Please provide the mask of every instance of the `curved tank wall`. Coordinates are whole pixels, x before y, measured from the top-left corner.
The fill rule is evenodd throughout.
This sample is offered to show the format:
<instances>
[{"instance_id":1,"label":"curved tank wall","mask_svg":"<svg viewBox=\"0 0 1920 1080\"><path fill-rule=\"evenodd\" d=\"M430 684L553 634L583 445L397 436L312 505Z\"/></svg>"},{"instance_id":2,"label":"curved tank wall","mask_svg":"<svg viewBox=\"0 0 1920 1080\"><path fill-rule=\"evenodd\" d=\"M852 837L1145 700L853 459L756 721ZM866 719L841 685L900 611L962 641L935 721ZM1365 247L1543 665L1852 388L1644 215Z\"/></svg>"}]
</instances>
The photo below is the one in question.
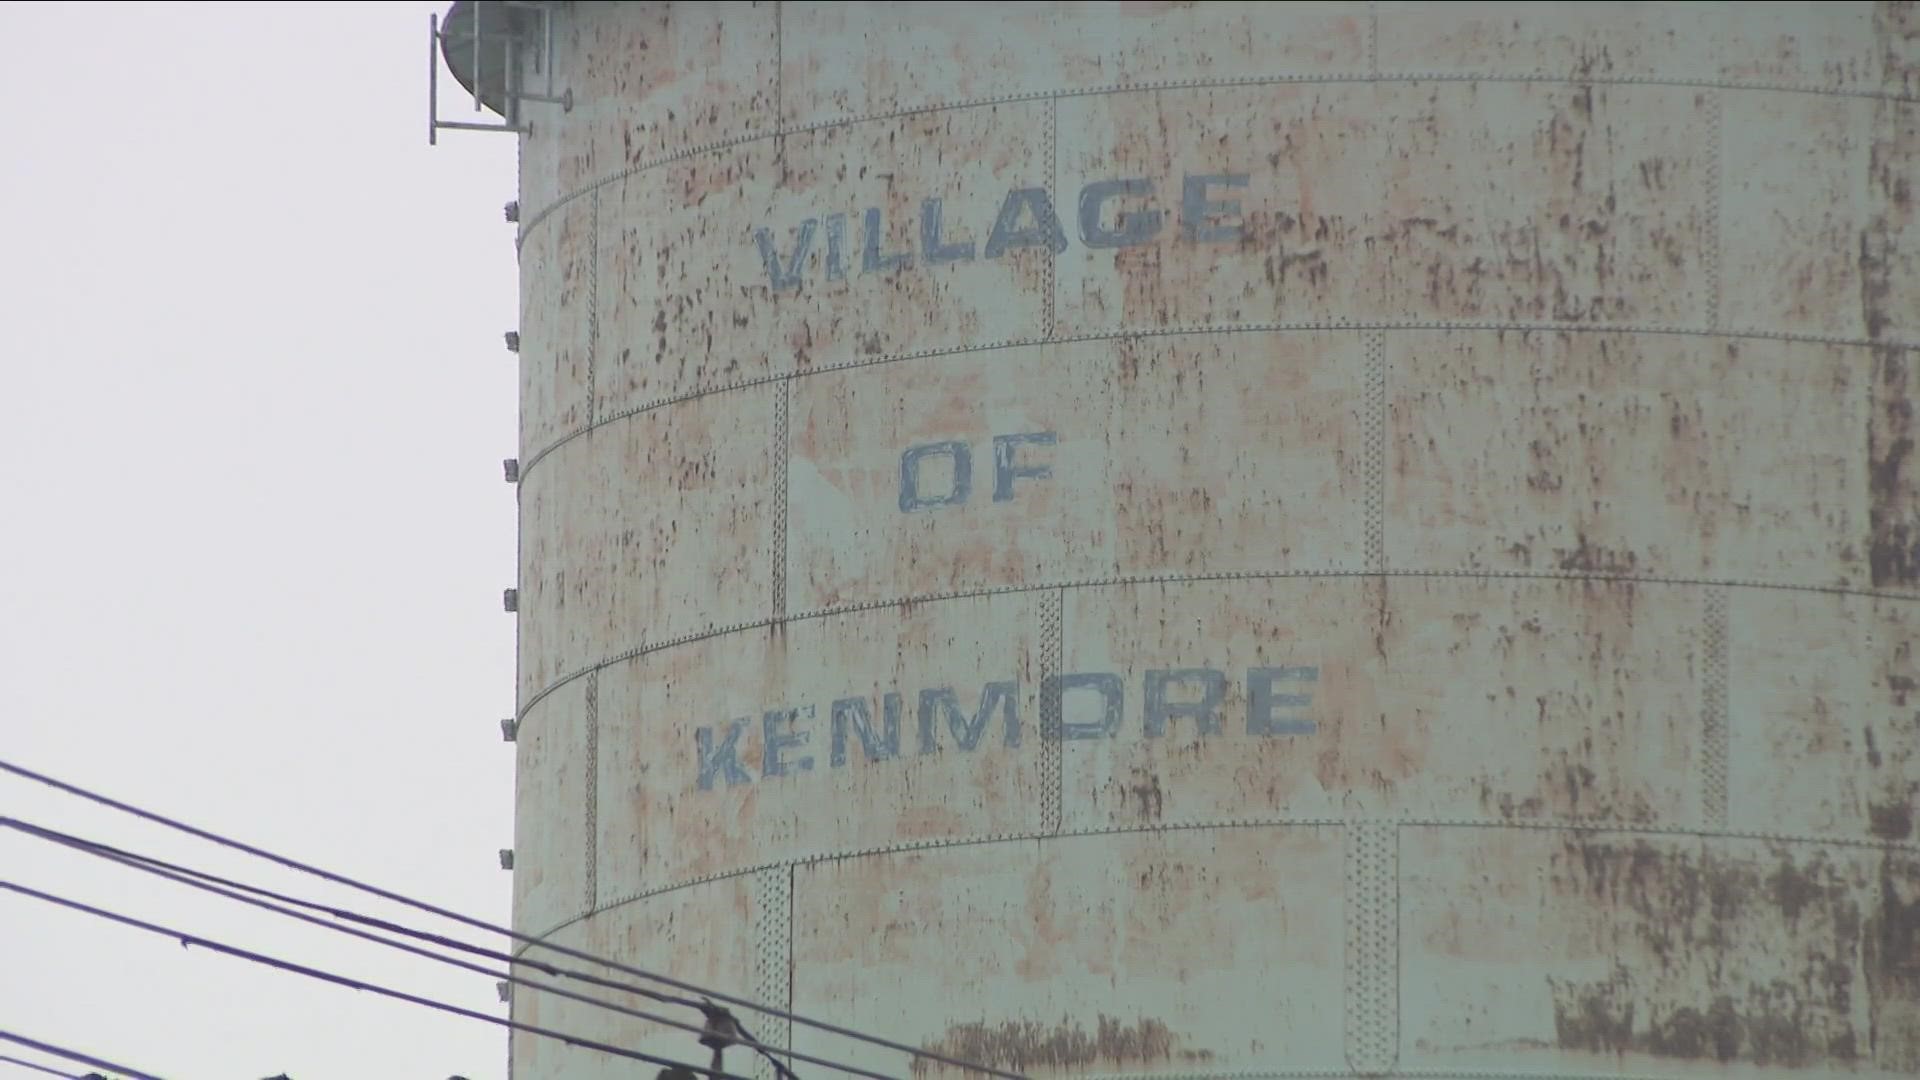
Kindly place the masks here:
<instances>
[{"instance_id":1,"label":"curved tank wall","mask_svg":"<svg viewBox=\"0 0 1920 1080\"><path fill-rule=\"evenodd\" d=\"M577 4L554 6L555 76L574 108L527 104L522 152L518 826L514 916L520 929L910 1042L1036 1074L1115 1076L1899 1076L1920 1071L1920 465L1913 453L1920 316L1920 12L1912 5ZM525 993L517 1018L687 1058L691 1037ZM629 1065L542 1039L515 1038L515 1080L631 1076ZM949 1071L763 1020L761 1036L900 1076Z\"/></svg>"}]
</instances>

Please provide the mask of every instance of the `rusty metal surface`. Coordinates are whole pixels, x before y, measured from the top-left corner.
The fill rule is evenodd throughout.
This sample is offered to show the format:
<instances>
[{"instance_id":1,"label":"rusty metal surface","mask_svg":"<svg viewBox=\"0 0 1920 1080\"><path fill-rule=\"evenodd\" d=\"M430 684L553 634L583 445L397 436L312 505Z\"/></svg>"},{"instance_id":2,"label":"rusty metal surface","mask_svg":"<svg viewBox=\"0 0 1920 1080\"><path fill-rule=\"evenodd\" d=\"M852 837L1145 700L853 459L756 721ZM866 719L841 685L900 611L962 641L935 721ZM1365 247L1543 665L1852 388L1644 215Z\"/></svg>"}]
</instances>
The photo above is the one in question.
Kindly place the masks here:
<instances>
[{"instance_id":1,"label":"rusty metal surface","mask_svg":"<svg viewBox=\"0 0 1920 1080\"><path fill-rule=\"evenodd\" d=\"M639 4L556 8L557 79L577 105L531 108L522 148L520 708L515 921L520 928L946 1052L1045 1075L1101 1076L1900 1077L1920 1072L1920 471L1914 452L1920 310L1920 17L1914 4ZM680 1057L698 1055L689 1038L522 994L515 1014ZM517 1079L617 1075L595 1055L516 1037ZM938 1070L782 1025L767 1037L894 1074Z\"/></svg>"},{"instance_id":2,"label":"rusty metal surface","mask_svg":"<svg viewBox=\"0 0 1920 1080\"><path fill-rule=\"evenodd\" d=\"M1342 848L1337 828L1295 827L1066 838L1051 843L887 855L800 868L796 875L793 948L795 1000L833 1004L850 1022L953 1053L1039 1075L1148 1073L1194 1075L1248 1071L1339 1069L1340 998L1332 992L1343 958L1343 910L1339 890L1311 886L1343 880ZM897 1055L869 1054L853 1062L901 1068ZM824 1052L827 1041L803 1032L795 1046ZM915 1069L912 1074L961 1075L949 1069Z\"/></svg>"},{"instance_id":3,"label":"rusty metal surface","mask_svg":"<svg viewBox=\"0 0 1920 1080\"><path fill-rule=\"evenodd\" d=\"M751 879L737 878L694 886L644 904L626 905L553 934L553 943L599 956L632 959L644 956L651 969L674 978L719 987L754 987L759 964L755 920L756 895ZM625 1048L684 1060L695 1058L706 1064L706 1048L692 1047L693 1036L659 1024L521 987L514 990L513 1013L516 1020L593 1038ZM626 1080L658 1071L655 1067L517 1032L511 1042L512 1070L516 1077L564 1076L571 1080ZM680 1019L699 1015L668 1008L640 996L567 979L563 986L632 1009ZM601 978L630 984L631 978L618 971L535 949L526 954ZM728 1065L747 1070L737 1050ZM522 970L527 977L545 979L534 972ZM764 1024L755 1033L768 1038Z\"/></svg>"},{"instance_id":4,"label":"rusty metal surface","mask_svg":"<svg viewBox=\"0 0 1920 1080\"><path fill-rule=\"evenodd\" d=\"M775 387L759 387L725 398L704 398L671 410L646 413L566 443L521 483L520 678L523 696L626 649L744 620L758 613L768 587L774 508L765 480L775 453L765 438L740 438L742 422L762 431L772 418Z\"/></svg>"},{"instance_id":5,"label":"rusty metal surface","mask_svg":"<svg viewBox=\"0 0 1920 1080\"><path fill-rule=\"evenodd\" d=\"M1867 348L1684 336L1450 331L1406 333L1390 337L1389 466L1385 505L1389 565L1754 581L1821 586L1867 586L1871 578L1870 480L1856 444L1868 421L1870 356Z\"/></svg>"},{"instance_id":6,"label":"rusty metal surface","mask_svg":"<svg viewBox=\"0 0 1920 1080\"><path fill-rule=\"evenodd\" d=\"M1038 827L1038 753L1035 616L1026 596L1005 596L831 617L674 648L610 669L600 677L600 889L604 899L622 898L691 879L800 856L1031 831ZM995 682L1019 688L974 731L970 730L984 688ZM964 716L957 722L936 703L923 727L922 696L949 687ZM708 769L687 743L709 739ZM1010 734L1006 722L1008 705L1020 726Z\"/></svg>"},{"instance_id":7,"label":"rusty metal surface","mask_svg":"<svg viewBox=\"0 0 1920 1080\"><path fill-rule=\"evenodd\" d=\"M1365 357L1358 334L1302 333L1081 343L927 359L816 376L794 384L788 559L791 605L798 611L973 588L1145 574L1227 572L1284 565L1321 570L1363 570L1365 552L1351 540L1362 532L1365 505L1359 403L1364 399ZM916 494L952 496L953 457L963 455L972 480L968 496L948 513L901 513L902 449L958 443L916 471ZM1012 445L1003 486L994 439L1040 433L1053 440ZM1013 476L1015 468L1048 470L1047 477ZM1020 377L1022 371L1047 371L1044 381Z\"/></svg>"},{"instance_id":8,"label":"rusty metal surface","mask_svg":"<svg viewBox=\"0 0 1920 1080\"><path fill-rule=\"evenodd\" d=\"M589 808L595 802L589 778L595 760L588 734L592 721L588 681L582 680L558 691L527 716L516 736L514 910L517 921L549 928L592 909L587 867L594 856Z\"/></svg>"},{"instance_id":9,"label":"rusty metal surface","mask_svg":"<svg viewBox=\"0 0 1920 1080\"><path fill-rule=\"evenodd\" d=\"M1751 1066L1733 1075L1842 1075L1873 1066L1895 1074L1920 1069L1920 953L1920 862L1908 855L1857 850L1811 850L1757 841L1540 832L1499 834L1411 827L1402 833L1403 1061L1412 1068L1565 1068L1577 1061L1633 1059L1666 1065L1672 1075L1729 1075L1721 1063Z\"/></svg>"}]
</instances>

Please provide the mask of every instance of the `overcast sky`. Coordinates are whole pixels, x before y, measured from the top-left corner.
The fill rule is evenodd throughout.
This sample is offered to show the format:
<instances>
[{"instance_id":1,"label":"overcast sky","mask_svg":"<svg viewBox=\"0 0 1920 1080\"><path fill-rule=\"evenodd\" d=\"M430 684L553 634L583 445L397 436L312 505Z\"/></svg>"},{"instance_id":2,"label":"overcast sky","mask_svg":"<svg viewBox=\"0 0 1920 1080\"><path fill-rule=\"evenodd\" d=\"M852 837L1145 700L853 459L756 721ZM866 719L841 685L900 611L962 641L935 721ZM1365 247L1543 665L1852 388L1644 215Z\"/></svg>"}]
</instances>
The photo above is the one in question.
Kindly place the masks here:
<instances>
[{"instance_id":1,"label":"overcast sky","mask_svg":"<svg viewBox=\"0 0 1920 1080\"><path fill-rule=\"evenodd\" d=\"M495 853L511 844L512 755L496 724L512 711L513 623L500 601L514 574L514 501L499 464L515 447L516 369L500 338L516 321L516 263L502 205L514 196L515 143L506 135L447 132L433 149L425 136L428 3L195 5L23 4L0 6L0 99L6 102L3 382L0 421L13 462L0 539L0 662L7 698L0 757L500 923L509 917L509 879ZM175 1078L503 1078L505 1037L497 1028L285 975L0 893L0 1027ZM7 833L0 835L0 877L504 1016L490 981L251 913ZM0 812L237 875L345 899L311 882L0 776ZM0 1064L0 1078L38 1075Z\"/></svg>"}]
</instances>

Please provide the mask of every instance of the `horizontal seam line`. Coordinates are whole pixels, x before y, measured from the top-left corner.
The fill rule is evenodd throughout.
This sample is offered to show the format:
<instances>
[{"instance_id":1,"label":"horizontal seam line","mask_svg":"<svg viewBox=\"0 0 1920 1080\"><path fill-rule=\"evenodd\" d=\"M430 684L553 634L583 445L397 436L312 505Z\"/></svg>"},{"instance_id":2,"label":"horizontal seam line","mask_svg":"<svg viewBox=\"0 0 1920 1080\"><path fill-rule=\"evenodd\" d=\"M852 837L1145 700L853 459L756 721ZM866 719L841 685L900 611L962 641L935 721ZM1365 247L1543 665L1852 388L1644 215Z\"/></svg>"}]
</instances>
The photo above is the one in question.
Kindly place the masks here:
<instances>
[{"instance_id":1,"label":"horizontal seam line","mask_svg":"<svg viewBox=\"0 0 1920 1080\"><path fill-rule=\"evenodd\" d=\"M583 187L561 195L533 215L516 236L517 247L555 211L590 192L636 174L702 154L754 142L860 124L944 112L1047 100L1175 90L1267 85L1448 82L1556 83L1568 85L1649 86L1793 93L1903 102L1920 101L1915 97L1884 90L1853 90L1807 84L1766 83L1735 80L1700 80L1645 76L1576 77L1571 75L1415 72L1411 73L1335 73L1176 80L1072 89L1046 90L930 104L775 127L768 131L743 134L686 147L612 173Z\"/></svg>"},{"instance_id":2,"label":"horizontal seam line","mask_svg":"<svg viewBox=\"0 0 1920 1080\"><path fill-rule=\"evenodd\" d=\"M777 617L731 623L632 647L562 676L530 695L516 714L521 721L545 698L589 674L649 654L734 633L892 607L1052 590L1216 581L1312 578L1468 578L1491 580L1559 581L1686 587L1719 587L1850 596L1898 602L1920 601L1920 594L1841 586L1830 586L1737 579L1718 579L1652 575L1640 576L1577 572L1527 571L1483 569L1398 569L1372 570L1365 569L1255 570L1136 575L1048 581L906 596L808 610Z\"/></svg>"},{"instance_id":3,"label":"horizontal seam line","mask_svg":"<svg viewBox=\"0 0 1920 1080\"><path fill-rule=\"evenodd\" d=\"M563 446L602 427L687 401L782 381L904 362L1011 349L1148 338L1263 333L1302 333L1352 331L1424 331L1553 333L1566 332L1762 340L1872 349L1920 349L1920 343L1760 330L1745 331L1644 325L1543 322L1497 322L1462 320L1328 320L1123 329L1049 338L1032 337L914 350L880 356L839 361L787 372L774 373L655 398L591 421L546 445L520 464L522 483L535 467Z\"/></svg>"},{"instance_id":4,"label":"horizontal seam line","mask_svg":"<svg viewBox=\"0 0 1920 1080\"><path fill-rule=\"evenodd\" d=\"M1361 822L1356 819L1316 816L1234 818L1203 822L1180 822L1092 827L1051 833L1040 832L996 833L895 843L812 853L689 878L624 895L590 910L567 918L535 937L546 939L578 923L623 906L706 884L710 884L784 866L808 866L872 856L999 844L1082 839L1155 833L1258 828L1341 828ZM1390 824L1398 828L1454 828L1589 833L1614 833L1644 836L1733 840L1920 852L1920 841L1809 834L1705 829L1700 827L1554 820L1516 821L1415 816L1365 819L1369 824ZM536 945L523 944L514 955L522 955Z\"/></svg>"}]
</instances>

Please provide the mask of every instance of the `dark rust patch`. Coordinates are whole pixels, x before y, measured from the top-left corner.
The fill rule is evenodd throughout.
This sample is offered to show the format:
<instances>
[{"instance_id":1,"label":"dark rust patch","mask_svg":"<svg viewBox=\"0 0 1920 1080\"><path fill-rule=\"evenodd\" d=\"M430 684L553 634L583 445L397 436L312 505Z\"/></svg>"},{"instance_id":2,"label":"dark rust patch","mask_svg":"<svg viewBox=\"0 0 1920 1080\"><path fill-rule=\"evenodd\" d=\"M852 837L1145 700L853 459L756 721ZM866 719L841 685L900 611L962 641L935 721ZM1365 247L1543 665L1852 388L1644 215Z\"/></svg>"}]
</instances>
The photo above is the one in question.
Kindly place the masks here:
<instances>
[{"instance_id":1,"label":"dark rust patch","mask_svg":"<svg viewBox=\"0 0 1920 1080\"><path fill-rule=\"evenodd\" d=\"M980 1022L952 1025L942 1039L926 1048L938 1053L1019 1072L1068 1069L1098 1064L1112 1066L1163 1062L1200 1063L1212 1060L1212 1051L1181 1048L1178 1037L1162 1022L1146 1017L1129 1026L1116 1018L1100 1015L1093 1033L1066 1017L1052 1027L1032 1021L1007 1021L996 1025ZM918 1077L942 1068L936 1063L916 1058L910 1071Z\"/></svg>"},{"instance_id":2,"label":"dark rust patch","mask_svg":"<svg viewBox=\"0 0 1920 1080\"><path fill-rule=\"evenodd\" d=\"M1863 948L1870 1001L1871 1029L1870 1042L1875 1063L1886 1069L1920 1073L1920 858L1889 852L1881 859L1877 911Z\"/></svg>"},{"instance_id":3,"label":"dark rust patch","mask_svg":"<svg viewBox=\"0 0 1920 1080\"><path fill-rule=\"evenodd\" d=\"M1744 858L1716 851L1712 845L1595 839L1571 840L1550 864L1552 886L1592 913L1567 927L1576 939L1604 942L1620 959L1604 980L1549 977L1557 1045L1566 1050L1617 1056L1633 1052L1667 1058L1799 1067L1855 1061L1867 1053L1855 1009L1860 980L1854 967L1867 931L1862 905L1871 897L1862 864L1832 861L1826 854L1778 845Z\"/></svg>"},{"instance_id":4,"label":"dark rust patch","mask_svg":"<svg viewBox=\"0 0 1920 1080\"><path fill-rule=\"evenodd\" d=\"M1876 348L1873 355L1872 402L1868 434L1870 517L1869 560L1873 586L1910 586L1920 582L1920 482L1912 465L1915 431L1909 356L1900 348Z\"/></svg>"}]
</instances>

